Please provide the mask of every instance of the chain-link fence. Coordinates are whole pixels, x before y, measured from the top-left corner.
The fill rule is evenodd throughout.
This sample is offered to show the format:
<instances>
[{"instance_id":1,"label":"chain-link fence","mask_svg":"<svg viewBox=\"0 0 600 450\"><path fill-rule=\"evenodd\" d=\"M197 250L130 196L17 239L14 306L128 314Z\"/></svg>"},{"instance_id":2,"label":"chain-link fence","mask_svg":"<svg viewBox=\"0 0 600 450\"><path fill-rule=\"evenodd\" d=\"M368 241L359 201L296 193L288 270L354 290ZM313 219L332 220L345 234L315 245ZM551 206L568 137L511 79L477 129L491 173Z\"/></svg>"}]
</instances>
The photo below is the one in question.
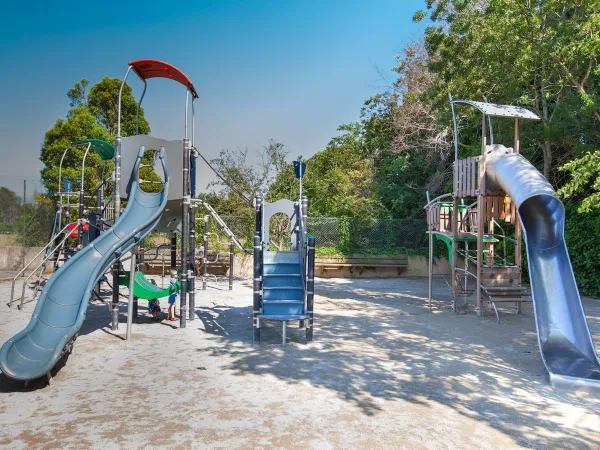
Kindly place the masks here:
<instances>
[{"instance_id":1,"label":"chain-link fence","mask_svg":"<svg viewBox=\"0 0 600 450\"><path fill-rule=\"evenodd\" d=\"M414 219L309 217L307 225L309 235L315 236L317 248L320 254L374 254L427 253L426 219ZM0 223L0 246L11 246L40 247L46 245L51 233L55 213L53 205L49 202L36 205L26 205L18 217L9 223ZM245 248L251 248L255 227L254 216L237 216L225 215L221 217ZM287 249L289 245L289 222L274 216L271 221L270 231L273 248ZM229 251L230 240L211 217L209 224L209 246L210 250ZM170 244L170 233L152 233L148 238L147 247ZM196 228L196 247L202 246L205 232L205 224L202 217L198 217Z\"/></svg>"},{"instance_id":2,"label":"chain-link fence","mask_svg":"<svg viewBox=\"0 0 600 450\"><path fill-rule=\"evenodd\" d=\"M393 254L420 253L427 254L428 242L426 232L427 228L425 219L360 218L308 217L308 234L315 236L317 249L320 254Z\"/></svg>"},{"instance_id":3,"label":"chain-link fence","mask_svg":"<svg viewBox=\"0 0 600 450\"><path fill-rule=\"evenodd\" d=\"M0 222L0 247L16 246L23 247L39 247L47 244L51 234L55 215L55 209L51 202L38 202L40 203L20 205L14 215L4 216Z\"/></svg>"},{"instance_id":4,"label":"chain-link fence","mask_svg":"<svg viewBox=\"0 0 600 450\"><path fill-rule=\"evenodd\" d=\"M308 234L315 237L317 250L320 255L381 254L427 254L428 246L426 223L425 219L356 218L308 217ZM230 216L221 216L225 223L246 248L251 248L255 228L254 217ZM270 226L272 249L289 249L289 220L280 227L276 222L277 217L273 217ZM230 242L227 236L211 218L209 222L209 250L214 251L228 251ZM152 233L148 239L148 246L160 245L170 242L170 233ZM203 219L199 217L197 221L196 234L196 248L202 246L205 232ZM178 248L180 241L178 235Z\"/></svg>"}]
</instances>

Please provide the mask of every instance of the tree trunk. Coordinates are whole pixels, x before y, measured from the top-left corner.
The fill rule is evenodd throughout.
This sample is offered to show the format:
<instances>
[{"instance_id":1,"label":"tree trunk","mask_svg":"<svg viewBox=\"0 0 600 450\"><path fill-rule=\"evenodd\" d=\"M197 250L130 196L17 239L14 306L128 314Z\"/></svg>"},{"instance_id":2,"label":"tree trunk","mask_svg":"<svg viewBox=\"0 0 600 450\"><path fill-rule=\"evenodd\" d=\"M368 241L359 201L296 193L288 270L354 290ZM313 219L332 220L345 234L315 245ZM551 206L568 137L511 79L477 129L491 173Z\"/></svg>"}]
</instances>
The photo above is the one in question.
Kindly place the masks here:
<instances>
[{"instance_id":1,"label":"tree trunk","mask_svg":"<svg viewBox=\"0 0 600 450\"><path fill-rule=\"evenodd\" d=\"M543 151L543 164L544 162L543 171L544 177L549 180L550 171L552 164L552 158L551 143L548 141L544 141L542 149Z\"/></svg>"},{"instance_id":2,"label":"tree trunk","mask_svg":"<svg viewBox=\"0 0 600 450\"><path fill-rule=\"evenodd\" d=\"M548 179L549 177L552 162L552 158L551 145L549 141L545 140L543 144L543 159L544 163L543 172L545 178ZM545 88L543 79L540 79L541 100L543 117L542 118L545 128L549 127L549 111L548 104L545 93Z\"/></svg>"}]
</instances>

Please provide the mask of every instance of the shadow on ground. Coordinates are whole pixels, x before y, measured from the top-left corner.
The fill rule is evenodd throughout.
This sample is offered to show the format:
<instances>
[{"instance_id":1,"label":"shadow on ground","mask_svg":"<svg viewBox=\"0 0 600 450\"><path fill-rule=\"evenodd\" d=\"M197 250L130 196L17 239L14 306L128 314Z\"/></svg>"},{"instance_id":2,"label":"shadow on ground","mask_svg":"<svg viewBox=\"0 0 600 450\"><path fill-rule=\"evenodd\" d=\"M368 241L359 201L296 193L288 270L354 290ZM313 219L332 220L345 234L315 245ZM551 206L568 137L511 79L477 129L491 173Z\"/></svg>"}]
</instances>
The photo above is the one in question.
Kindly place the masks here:
<instances>
[{"instance_id":1,"label":"shadow on ground","mask_svg":"<svg viewBox=\"0 0 600 450\"><path fill-rule=\"evenodd\" d=\"M584 438L568 426L569 420L561 420L564 402L598 409L598 404L572 393L558 392L548 386L548 377L540 358L531 311L524 316L504 315L500 326L493 317L483 318L453 315L441 302L436 302L437 313L430 314L426 299L417 293L422 291L422 281L412 289L409 281L401 292L383 292L369 286L369 280L363 280L359 287L352 288L351 300L346 286L321 280L318 290L315 341L305 345L304 330L288 326L288 349L280 350L281 326L277 323L266 323L261 330L261 344L255 346L252 341L251 308L220 305L196 309L203 324L202 330L218 340L215 345L198 351L207 351L214 356L227 356L231 362L228 368L239 374L270 374L291 384L310 383L317 387L334 391L338 397L360 409L366 415L375 416L383 410L386 401L401 400L427 406L434 402L445 405L470 418L485 422L512 437L518 445L539 447L548 445L549 434L555 447L600 447L600 438L594 429Z\"/></svg>"}]
</instances>

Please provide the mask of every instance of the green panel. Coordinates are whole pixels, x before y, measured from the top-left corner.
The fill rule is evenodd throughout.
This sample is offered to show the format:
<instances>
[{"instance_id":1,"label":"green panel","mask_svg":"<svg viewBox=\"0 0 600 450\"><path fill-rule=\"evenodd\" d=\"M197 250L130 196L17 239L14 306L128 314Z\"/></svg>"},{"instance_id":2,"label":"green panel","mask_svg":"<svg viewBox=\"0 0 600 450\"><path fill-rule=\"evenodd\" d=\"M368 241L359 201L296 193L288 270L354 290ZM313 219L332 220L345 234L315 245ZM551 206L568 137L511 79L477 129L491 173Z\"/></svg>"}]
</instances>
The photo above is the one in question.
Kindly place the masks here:
<instances>
[{"instance_id":1,"label":"green panel","mask_svg":"<svg viewBox=\"0 0 600 450\"><path fill-rule=\"evenodd\" d=\"M182 283L178 282L176 288L166 287L168 288L161 288L153 284L148 280L147 280L142 272L138 271L135 273L134 284L134 296L146 300L152 300L166 297L175 292L179 291L181 284ZM123 286L129 286L129 272L121 272L119 276L119 284Z\"/></svg>"},{"instance_id":2,"label":"green panel","mask_svg":"<svg viewBox=\"0 0 600 450\"><path fill-rule=\"evenodd\" d=\"M101 158L103 160L110 160L114 158L115 149L113 145L103 140L97 139L84 139L86 140L75 141L70 144L73 145L84 145L91 144L91 149L95 151Z\"/></svg>"},{"instance_id":3,"label":"green panel","mask_svg":"<svg viewBox=\"0 0 600 450\"><path fill-rule=\"evenodd\" d=\"M447 245L448 251L448 257L451 267L453 262L452 253L452 243L454 239L458 242L477 242L477 235L460 235L455 237L451 235L447 235L435 233L435 238L443 242ZM492 236L483 235L483 241L486 242L496 243L500 241Z\"/></svg>"}]
</instances>

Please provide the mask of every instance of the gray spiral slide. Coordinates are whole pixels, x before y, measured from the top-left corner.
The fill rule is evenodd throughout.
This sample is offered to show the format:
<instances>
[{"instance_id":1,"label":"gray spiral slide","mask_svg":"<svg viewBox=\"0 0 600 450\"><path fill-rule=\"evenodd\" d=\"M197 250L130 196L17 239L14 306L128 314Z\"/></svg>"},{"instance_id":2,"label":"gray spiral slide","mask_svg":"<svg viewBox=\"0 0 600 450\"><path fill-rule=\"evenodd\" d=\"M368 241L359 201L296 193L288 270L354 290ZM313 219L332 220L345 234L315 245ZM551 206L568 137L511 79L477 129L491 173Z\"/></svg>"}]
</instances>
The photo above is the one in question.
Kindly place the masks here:
<instances>
[{"instance_id":1,"label":"gray spiral slide","mask_svg":"<svg viewBox=\"0 0 600 450\"><path fill-rule=\"evenodd\" d=\"M89 299L98 280L113 263L154 229L160 219L167 200L168 186L168 174L164 149L159 152L165 180L163 191L156 193L145 193L139 187L139 172L140 160L144 153L143 147L139 152L132 174L132 183L127 206L112 228L104 233L63 265L47 282L40 296L30 321L26 328L4 343L0 351L0 369L5 375L18 380L31 380L47 374L65 353L70 350L85 319Z\"/></svg>"},{"instance_id":2,"label":"gray spiral slide","mask_svg":"<svg viewBox=\"0 0 600 450\"><path fill-rule=\"evenodd\" d=\"M567 385L595 390L600 388L600 364L586 320L564 237L565 212L564 207L550 184L537 169L521 156L502 146L493 146L486 156L486 187L503 189L515 203L524 231L538 339L541 355L553 385Z\"/></svg>"}]
</instances>

